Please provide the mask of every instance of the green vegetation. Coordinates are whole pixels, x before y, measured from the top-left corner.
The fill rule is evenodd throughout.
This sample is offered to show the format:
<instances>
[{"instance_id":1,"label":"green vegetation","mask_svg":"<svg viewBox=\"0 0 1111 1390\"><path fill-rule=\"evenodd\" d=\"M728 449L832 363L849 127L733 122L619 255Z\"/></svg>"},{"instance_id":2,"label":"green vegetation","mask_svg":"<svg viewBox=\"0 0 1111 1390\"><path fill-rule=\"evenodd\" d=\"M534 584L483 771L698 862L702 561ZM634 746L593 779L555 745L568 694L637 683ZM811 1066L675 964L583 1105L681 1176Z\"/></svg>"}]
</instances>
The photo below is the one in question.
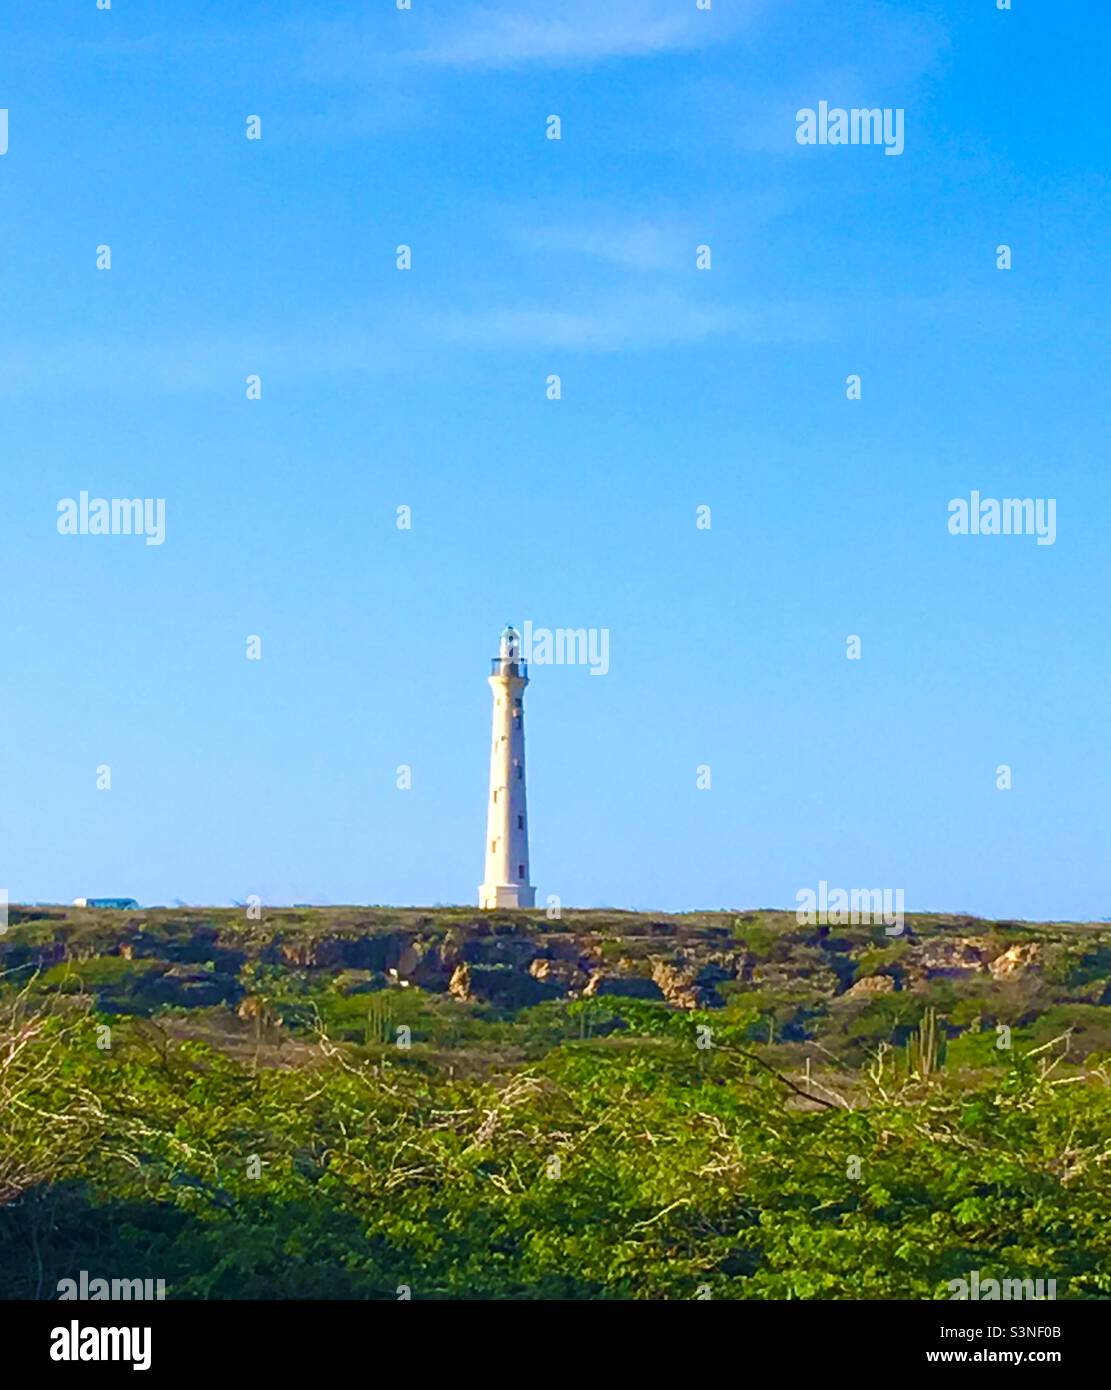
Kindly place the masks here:
<instances>
[{"instance_id":1,"label":"green vegetation","mask_svg":"<svg viewBox=\"0 0 1111 1390\"><path fill-rule=\"evenodd\" d=\"M517 913L492 925L460 911L364 914L320 911L247 922L233 914L75 914L18 923L5 941L0 993L0 1297L53 1297L58 1280L78 1272L165 1279L169 1298L391 1298L405 1285L415 1298L697 1298L947 1298L947 1280L966 1276L1057 1279L1058 1298L1111 1297L1111 1010L1098 1002L1111 986L1110 933L1100 925L990 933L987 924L912 923L907 940L892 944L859 927L826 944L782 914L663 919L599 913L552 924ZM703 988L707 1008L604 992L583 998L586 954L606 979L617 962L670 961L669 989ZM996 976L959 945L998 937L986 961L1022 940L1047 950ZM849 996L847 986L887 966L902 973L898 990ZM456 971L463 953L496 997L474 998ZM550 996L506 1003L505 971ZM567 968L570 993L528 970L537 959Z\"/></svg>"}]
</instances>

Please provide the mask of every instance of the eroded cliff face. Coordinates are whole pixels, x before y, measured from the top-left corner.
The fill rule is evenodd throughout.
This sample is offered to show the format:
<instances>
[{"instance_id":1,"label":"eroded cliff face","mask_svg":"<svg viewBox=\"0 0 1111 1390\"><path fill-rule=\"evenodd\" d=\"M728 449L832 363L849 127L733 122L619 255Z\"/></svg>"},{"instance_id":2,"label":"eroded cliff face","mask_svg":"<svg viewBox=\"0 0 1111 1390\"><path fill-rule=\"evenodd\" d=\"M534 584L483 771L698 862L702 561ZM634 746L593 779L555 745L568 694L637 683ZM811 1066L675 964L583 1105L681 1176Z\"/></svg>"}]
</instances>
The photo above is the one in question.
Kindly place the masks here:
<instances>
[{"instance_id":1,"label":"eroded cliff face","mask_svg":"<svg viewBox=\"0 0 1111 1390\"><path fill-rule=\"evenodd\" d=\"M907 917L902 934L892 938L881 925L803 926L787 912L706 913L672 916L609 912L568 912L557 922L540 913L328 908L292 911L263 909L259 921L237 910L157 910L129 913L72 909L31 910L12 907L9 932L0 942L4 968L49 969L114 957L143 969L151 989L164 1003L236 1003L249 989L244 967L268 967L333 977L343 993L409 987L511 1010L547 1000L611 995L660 1001L682 1010L719 1008L731 996L745 991L805 991L813 996L850 1001L927 988L936 980L1022 981L1052 973L1065 980L1071 962L1090 962L1073 970L1089 1002L1104 1003L1103 976L1111 980L1111 931L1103 924L994 923L959 917Z\"/></svg>"}]
</instances>

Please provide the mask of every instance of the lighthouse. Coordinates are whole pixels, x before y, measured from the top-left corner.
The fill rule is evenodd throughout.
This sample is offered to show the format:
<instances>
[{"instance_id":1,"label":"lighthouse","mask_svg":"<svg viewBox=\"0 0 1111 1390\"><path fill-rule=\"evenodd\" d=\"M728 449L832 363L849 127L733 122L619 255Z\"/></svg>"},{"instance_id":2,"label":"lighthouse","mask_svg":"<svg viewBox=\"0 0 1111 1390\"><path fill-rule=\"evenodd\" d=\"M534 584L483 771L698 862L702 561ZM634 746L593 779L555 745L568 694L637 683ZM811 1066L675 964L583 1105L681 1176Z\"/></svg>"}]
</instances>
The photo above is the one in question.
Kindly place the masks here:
<instances>
[{"instance_id":1,"label":"lighthouse","mask_svg":"<svg viewBox=\"0 0 1111 1390\"><path fill-rule=\"evenodd\" d=\"M493 694L493 715L484 881L479 888L479 905L481 909L528 908L535 906L535 890L529 881L528 832L526 797L523 693L528 683L527 664L521 658L519 633L510 625L501 633L498 656L493 657L488 681Z\"/></svg>"}]
</instances>

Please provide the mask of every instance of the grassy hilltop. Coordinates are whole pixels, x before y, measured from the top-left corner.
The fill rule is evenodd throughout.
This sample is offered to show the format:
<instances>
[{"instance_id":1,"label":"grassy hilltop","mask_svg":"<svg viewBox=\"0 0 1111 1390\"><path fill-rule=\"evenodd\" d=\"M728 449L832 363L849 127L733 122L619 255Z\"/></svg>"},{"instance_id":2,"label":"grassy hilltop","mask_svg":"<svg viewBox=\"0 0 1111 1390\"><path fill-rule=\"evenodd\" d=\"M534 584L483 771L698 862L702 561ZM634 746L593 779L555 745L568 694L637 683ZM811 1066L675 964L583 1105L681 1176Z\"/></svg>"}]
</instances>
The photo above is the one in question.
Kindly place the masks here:
<instances>
[{"instance_id":1,"label":"grassy hilltop","mask_svg":"<svg viewBox=\"0 0 1111 1390\"><path fill-rule=\"evenodd\" d=\"M417 1297L947 1298L950 1278L1056 1278L1059 1299L1111 1295L1111 925L992 922L957 916L910 916L897 938L875 926L804 927L782 912L638 914L613 911L477 913L474 909L262 909L165 909L131 912L12 907L0 964L0 1297L54 1297L58 1279L77 1275L165 1278L169 1298Z\"/></svg>"}]
</instances>

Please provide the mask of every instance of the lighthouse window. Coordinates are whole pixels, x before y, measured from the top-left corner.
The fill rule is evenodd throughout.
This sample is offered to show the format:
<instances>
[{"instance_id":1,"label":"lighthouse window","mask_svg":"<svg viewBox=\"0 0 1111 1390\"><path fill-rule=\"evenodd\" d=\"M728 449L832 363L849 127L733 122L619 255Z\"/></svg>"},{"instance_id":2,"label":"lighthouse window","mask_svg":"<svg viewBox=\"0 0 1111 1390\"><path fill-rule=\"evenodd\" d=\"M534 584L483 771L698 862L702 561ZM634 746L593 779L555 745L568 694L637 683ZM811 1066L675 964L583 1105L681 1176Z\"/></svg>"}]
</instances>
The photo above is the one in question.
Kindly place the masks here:
<instances>
[{"instance_id":1,"label":"lighthouse window","mask_svg":"<svg viewBox=\"0 0 1111 1390\"><path fill-rule=\"evenodd\" d=\"M517 767L517 779L521 781L523 774L523 769L519 764Z\"/></svg>"},{"instance_id":2,"label":"lighthouse window","mask_svg":"<svg viewBox=\"0 0 1111 1390\"><path fill-rule=\"evenodd\" d=\"M493 839L491 842L491 853L495 853L497 845L497 840Z\"/></svg>"},{"instance_id":3,"label":"lighthouse window","mask_svg":"<svg viewBox=\"0 0 1111 1390\"><path fill-rule=\"evenodd\" d=\"M518 815L517 819L517 823L518 829L524 829L524 815Z\"/></svg>"},{"instance_id":4,"label":"lighthouse window","mask_svg":"<svg viewBox=\"0 0 1111 1390\"><path fill-rule=\"evenodd\" d=\"M525 875L525 870L524 865L518 865L518 875L519 879L524 879Z\"/></svg>"}]
</instances>

